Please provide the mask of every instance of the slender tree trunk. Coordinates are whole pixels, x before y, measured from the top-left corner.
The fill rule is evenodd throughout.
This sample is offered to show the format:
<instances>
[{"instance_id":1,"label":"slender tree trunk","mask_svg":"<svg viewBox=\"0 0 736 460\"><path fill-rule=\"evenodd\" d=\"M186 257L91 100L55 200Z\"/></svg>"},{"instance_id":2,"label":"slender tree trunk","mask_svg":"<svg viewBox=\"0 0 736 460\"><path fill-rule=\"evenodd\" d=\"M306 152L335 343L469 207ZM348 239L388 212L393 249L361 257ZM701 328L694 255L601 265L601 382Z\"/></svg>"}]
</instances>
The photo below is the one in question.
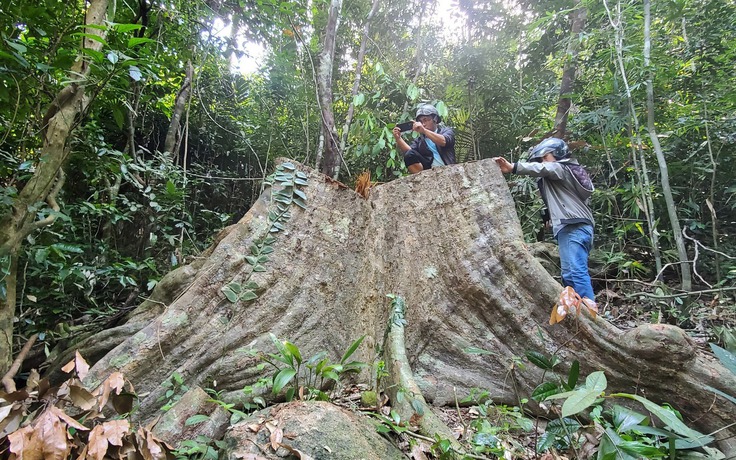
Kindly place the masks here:
<instances>
[{"instance_id":1,"label":"slender tree trunk","mask_svg":"<svg viewBox=\"0 0 736 460\"><path fill-rule=\"evenodd\" d=\"M709 199L705 201L711 216L712 236L713 241L712 244L714 249L718 251L718 218L713 204L715 201L715 193L716 175L718 171L718 165L713 152L709 126L707 102L704 99L703 106L704 122L707 146L712 170L711 175L709 194ZM715 252L714 256L716 277L716 281L720 284L721 280L721 273L720 266L721 260L719 252Z\"/></svg>"},{"instance_id":2,"label":"slender tree trunk","mask_svg":"<svg viewBox=\"0 0 736 460\"><path fill-rule=\"evenodd\" d=\"M662 267L662 262L657 231L654 218L654 209L651 194L651 187L640 135L640 127L624 63L623 58L623 32L621 22L621 4L617 1L616 10L616 20L613 16L605 0L604 4L611 24L615 31L615 39L616 59L621 75L634 128L632 135L632 156L643 199L642 208L647 220L648 232L650 238L652 251L654 256L657 273L661 273ZM640 157L641 167L637 164L637 153Z\"/></svg>"},{"instance_id":3,"label":"slender tree trunk","mask_svg":"<svg viewBox=\"0 0 736 460\"><path fill-rule=\"evenodd\" d=\"M682 289L686 291L691 290L691 272L687 253L681 231L679 220L670 185L668 167L657 135L654 118L653 72L650 68L651 38L650 30L651 22L651 5L650 0L644 0L644 67L650 69L647 75L646 85L647 105L647 125L649 134L658 163L663 195L665 199L668 214L680 262L680 268Z\"/></svg>"},{"instance_id":4,"label":"slender tree trunk","mask_svg":"<svg viewBox=\"0 0 736 460\"><path fill-rule=\"evenodd\" d=\"M353 101L359 90L362 73L362 68L371 26L372 19L378 9L379 0L373 0L371 9L368 15L364 26L360 49L357 57L355 77L351 94L351 99L342 132L340 144L340 152L345 153L349 129L351 125L355 107Z\"/></svg>"},{"instance_id":5,"label":"slender tree trunk","mask_svg":"<svg viewBox=\"0 0 736 460\"><path fill-rule=\"evenodd\" d=\"M565 137L569 111L571 107L571 100L570 95L573 89L577 67L577 59L580 41L579 37L584 25L587 14L587 9L579 4L570 14L571 28L571 37L567 48L560 88L560 96L557 107L557 111L555 119L555 137L562 139Z\"/></svg>"},{"instance_id":6,"label":"slender tree trunk","mask_svg":"<svg viewBox=\"0 0 736 460\"><path fill-rule=\"evenodd\" d=\"M421 72L422 64L422 51L424 47L422 26L423 22L420 21L415 30L413 31L412 36L419 37L416 42L417 43L416 50L413 60L414 74L412 78L412 84L416 85L416 83ZM421 2L421 8L418 17L423 18L427 13L427 6L428 2ZM409 102L407 99L403 106L402 112L406 112L409 106Z\"/></svg>"},{"instance_id":7,"label":"slender tree trunk","mask_svg":"<svg viewBox=\"0 0 736 460\"><path fill-rule=\"evenodd\" d=\"M164 151L168 153L172 154L172 160L175 164L178 163L178 146L180 140L178 134L180 132L181 118L186 108L189 97L193 75L193 67L190 60L188 61L185 73L185 78L176 97L171 120L165 140Z\"/></svg>"},{"instance_id":8,"label":"slender tree trunk","mask_svg":"<svg viewBox=\"0 0 736 460\"><path fill-rule=\"evenodd\" d=\"M13 319L15 312L16 275L15 270L18 252L25 238L35 230L52 223L55 219L55 214L51 214L45 219L35 220L36 212L31 210L36 203L47 201L52 208L56 207L55 196L63 182L62 167L69 156L71 134L85 113L91 101L91 96L85 92L86 87L83 81L89 74L90 68L82 53L69 71L74 77L75 83L70 84L60 91L48 109L44 118L42 154L43 161L39 161L34 174L19 193L13 204L10 213L0 218L0 258L9 258L12 273L5 278L7 294L0 311L0 374L5 374L12 361L12 345ZM85 25L90 26L104 26L107 12L108 0L91 0L86 11ZM86 37L82 39L82 48L98 51L102 48L102 43ZM84 32L105 38L107 30L95 27L87 27Z\"/></svg>"},{"instance_id":9,"label":"slender tree trunk","mask_svg":"<svg viewBox=\"0 0 736 460\"><path fill-rule=\"evenodd\" d=\"M17 278L17 252L13 250L3 261L3 265L7 264L7 274L4 280L6 287L6 296L0 311L0 375L4 375L10 368L12 362L13 340L13 329L16 300Z\"/></svg>"},{"instance_id":10,"label":"slender tree trunk","mask_svg":"<svg viewBox=\"0 0 736 460\"><path fill-rule=\"evenodd\" d=\"M342 6L342 0L331 0L329 7L328 21L324 36L322 51L320 55L318 70L318 92L325 138L325 150L320 169L326 175L333 178L337 178L342 158L338 143L338 139L333 110L332 73L336 38Z\"/></svg>"}]
</instances>

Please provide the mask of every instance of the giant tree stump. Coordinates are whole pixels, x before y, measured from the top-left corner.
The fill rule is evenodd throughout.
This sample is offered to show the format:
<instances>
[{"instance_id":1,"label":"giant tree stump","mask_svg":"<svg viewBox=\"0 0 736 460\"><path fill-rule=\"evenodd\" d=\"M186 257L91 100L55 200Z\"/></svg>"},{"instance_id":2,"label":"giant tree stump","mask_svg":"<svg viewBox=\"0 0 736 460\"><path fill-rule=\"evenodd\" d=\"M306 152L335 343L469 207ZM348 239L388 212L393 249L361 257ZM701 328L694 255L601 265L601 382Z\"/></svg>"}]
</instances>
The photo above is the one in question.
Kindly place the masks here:
<instances>
[{"instance_id":1,"label":"giant tree stump","mask_svg":"<svg viewBox=\"0 0 736 460\"><path fill-rule=\"evenodd\" d=\"M555 326L548 326L549 313L562 288L527 251L507 183L491 159L435 169L375 187L367 199L305 166L296 165L309 176L307 210L294 207L292 216L279 236L264 272L252 275L259 286L257 300L232 304L220 291L224 285L247 276L251 268L243 259L253 241L264 233L271 194L267 190L239 222L227 229L202 260L168 275L151 302L144 303L119 330L89 339L80 349L95 348L99 356L103 339L108 350L92 368L88 380L99 380L114 370L120 370L144 396L138 416L150 419L158 410L164 382L177 371L188 384L205 386L214 381L227 398L237 399L241 389L263 375L249 349L273 351L268 332L297 344L305 355L327 349L335 359L356 339L366 333L368 345L381 342L390 311L389 292L404 297L407 305L406 348L415 377L427 401L440 405L454 402L454 387L460 396L477 387L487 389L497 403L516 404L542 382L542 372L533 366L511 370L513 357L523 357L526 349L559 354L567 363L558 370L564 376L574 358L581 362L581 375L603 369L609 381L608 391L637 393L657 402L669 402L684 414L686 422L708 434L736 420L736 407L703 388L708 385L729 393L736 387L736 379L711 356L701 352L680 328L663 325L645 325L623 332L602 319L570 318ZM727 456L736 454L735 429L731 426L716 435ZM376 351L363 344L356 357L369 362ZM476 355L463 352L468 346L494 351L494 355Z\"/></svg>"}]
</instances>

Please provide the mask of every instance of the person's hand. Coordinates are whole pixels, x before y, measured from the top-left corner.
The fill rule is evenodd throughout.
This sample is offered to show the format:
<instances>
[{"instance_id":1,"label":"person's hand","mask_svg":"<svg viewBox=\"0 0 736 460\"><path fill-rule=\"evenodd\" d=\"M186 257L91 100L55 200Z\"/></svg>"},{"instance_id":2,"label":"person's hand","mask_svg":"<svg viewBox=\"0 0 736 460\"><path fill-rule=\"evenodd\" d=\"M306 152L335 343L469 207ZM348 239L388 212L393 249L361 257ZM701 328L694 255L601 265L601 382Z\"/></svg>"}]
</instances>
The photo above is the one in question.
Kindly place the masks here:
<instances>
[{"instance_id":1,"label":"person's hand","mask_svg":"<svg viewBox=\"0 0 736 460\"><path fill-rule=\"evenodd\" d=\"M502 173L507 174L507 173L511 173L513 169L513 164L509 162L509 161L502 157L495 157L491 159L493 159L499 167Z\"/></svg>"},{"instance_id":2,"label":"person's hand","mask_svg":"<svg viewBox=\"0 0 736 460\"><path fill-rule=\"evenodd\" d=\"M400 137L401 139L401 131L399 127L397 126L395 127L394 127L392 131L394 138L398 140Z\"/></svg>"},{"instance_id":3,"label":"person's hand","mask_svg":"<svg viewBox=\"0 0 736 460\"><path fill-rule=\"evenodd\" d=\"M413 126L412 129L412 130L421 134L424 133L425 128L424 127L422 123L418 121L415 121Z\"/></svg>"}]
</instances>

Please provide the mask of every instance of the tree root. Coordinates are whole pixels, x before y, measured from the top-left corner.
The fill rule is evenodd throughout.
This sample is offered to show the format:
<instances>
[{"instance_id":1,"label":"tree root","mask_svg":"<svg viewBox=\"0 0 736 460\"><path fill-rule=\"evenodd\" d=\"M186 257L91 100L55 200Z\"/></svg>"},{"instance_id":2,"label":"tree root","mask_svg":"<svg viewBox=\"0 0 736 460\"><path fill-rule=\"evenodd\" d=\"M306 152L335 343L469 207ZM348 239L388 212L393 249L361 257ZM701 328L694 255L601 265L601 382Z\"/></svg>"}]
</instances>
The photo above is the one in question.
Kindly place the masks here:
<instances>
[{"instance_id":1,"label":"tree root","mask_svg":"<svg viewBox=\"0 0 736 460\"><path fill-rule=\"evenodd\" d=\"M384 382L384 389L391 401L392 409L398 413L401 420L417 426L420 434L434 440L438 437L449 440L453 450L460 453L465 450L455 438L454 434L446 424L431 410L414 378L406 353L404 331L404 326L406 322L404 318L405 306L403 299L396 297L393 303L393 311L384 340L384 355L386 370L388 374L387 382Z\"/></svg>"},{"instance_id":2,"label":"tree root","mask_svg":"<svg viewBox=\"0 0 736 460\"><path fill-rule=\"evenodd\" d=\"M38 334L33 334L28 340L19 353L6 374L2 377L2 383L7 393L12 393L16 391L15 383L13 379L20 369L22 363L30 351L38 337Z\"/></svg>"}]
</instances>

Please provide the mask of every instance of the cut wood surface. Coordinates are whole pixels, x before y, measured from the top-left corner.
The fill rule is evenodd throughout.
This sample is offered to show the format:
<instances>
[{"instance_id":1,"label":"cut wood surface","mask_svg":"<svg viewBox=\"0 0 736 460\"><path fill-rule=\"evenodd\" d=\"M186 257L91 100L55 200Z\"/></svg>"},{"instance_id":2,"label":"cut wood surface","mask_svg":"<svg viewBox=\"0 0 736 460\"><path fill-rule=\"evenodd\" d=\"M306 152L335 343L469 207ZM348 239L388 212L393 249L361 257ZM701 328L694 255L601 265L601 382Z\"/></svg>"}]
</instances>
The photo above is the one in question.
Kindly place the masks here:
<instances>
[{"instance_id":1,"label":"cut wood surface","mask_svg":"<svg viewBox=\"0 0 736 460\"><path fill-rule=\"evenodd\" d=\"M374 346L381 343L391 308L389 292L406 300L405 349L415 379L426 401L436 405L454 405L456 391L461 397L474 388L487 389L495 402L516 405L542 382L542 371L529 364L522 369L513 364L529 350L558 354L564 363L556 371L565 376L573 360L580 360L582 376L601 369L608 379L608 392L636 393L659 403L668 402L683 413L685 422L708 434L736 421L736 407L704 388L709 385L726 393L736 388L736 379L710 355L700 351L679 327L646 324L624 332L600 318L569 318L554 327L548 324L549 314L562 288L528 252L506 181L493 161L485 160L430 170L372 188L367 199L303 165L296 166L309 175L306 211L294 206L291 217L278 237L265 271L251 276L259 287L255 301L231 303L220 290L230 282L246 279L252 267L243 260L253 242L265 233L271 194L268 188L240 222L228 228L204 257L189 267L173 272L159 289L169 289L167 296L154 293L157 303L148 302L130 316L131 327L119 326L120 334L101 333L110 350L92 367L87 382L99 381L112 371L120 370L144 396L138 416L145 420L157 414L167 378L177 371L190 386L214 382L227 400L242 398L242 388L265 374L248 350L274 351L268 333L297 344L305 356L326 349L335 361L359 336L368 336L354 358L368 362L375 356ZM736 429L729 427L715 434L727 456L736 454ZM469 346L489 350L494 354L468 354ZM84 346L97 346L93 336Z\"/></svg>"}]
</instances>

